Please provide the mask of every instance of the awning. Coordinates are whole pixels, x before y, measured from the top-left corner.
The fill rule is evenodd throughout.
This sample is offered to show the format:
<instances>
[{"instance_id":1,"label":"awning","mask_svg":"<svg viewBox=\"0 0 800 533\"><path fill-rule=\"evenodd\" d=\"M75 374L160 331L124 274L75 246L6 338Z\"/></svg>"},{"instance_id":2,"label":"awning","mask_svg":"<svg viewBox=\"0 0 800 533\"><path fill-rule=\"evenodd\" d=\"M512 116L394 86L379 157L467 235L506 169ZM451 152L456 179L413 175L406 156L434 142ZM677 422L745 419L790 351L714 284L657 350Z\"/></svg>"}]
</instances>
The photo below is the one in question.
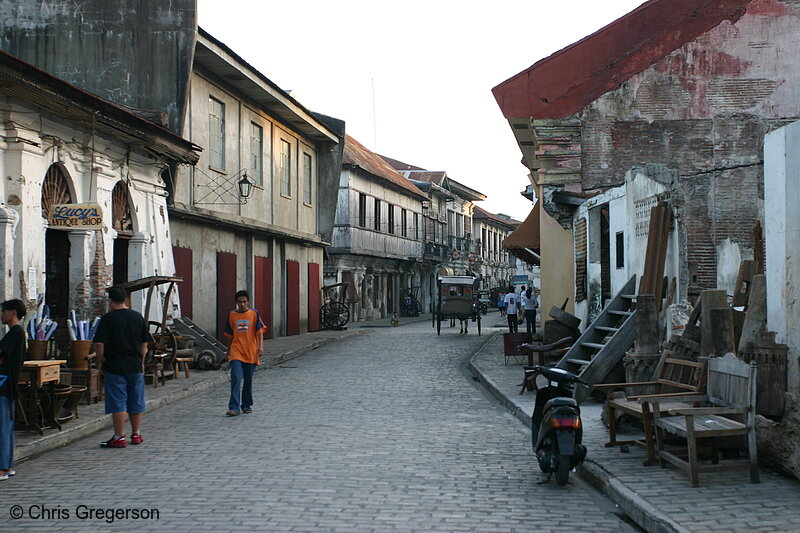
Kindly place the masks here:
<instances>
[{"instance_id":1,"label":"awning","mask_svg":"<svg viewBox=\"0 0 800 533\"><path fill-rule=\"evenodd\" d=\"M502 248L525 262L529 264L540 264L538 253L540 246L540 209L538 200L529 214L523 222L510 234L502 241Z\"/></svg>"}]
</instances>

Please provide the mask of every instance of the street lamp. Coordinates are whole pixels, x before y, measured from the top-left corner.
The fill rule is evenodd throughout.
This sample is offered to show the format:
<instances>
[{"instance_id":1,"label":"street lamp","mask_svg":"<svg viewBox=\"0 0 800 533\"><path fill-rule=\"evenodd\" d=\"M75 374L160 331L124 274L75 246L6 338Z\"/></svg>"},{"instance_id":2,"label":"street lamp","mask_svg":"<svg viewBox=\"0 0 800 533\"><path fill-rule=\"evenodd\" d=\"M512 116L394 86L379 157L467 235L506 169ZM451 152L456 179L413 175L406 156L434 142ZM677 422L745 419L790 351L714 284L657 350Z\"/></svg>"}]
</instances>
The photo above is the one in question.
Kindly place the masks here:
<instances>
[{"instance_id":1,"label":"street lamp","mask_svg":"<svg viewBox=\"0 0 800 533\"><path fill-rule=\"evenodd\" d=\"M254 182L253 182L248 178L246 170L244 170L242 177L237 183L238 187L239 196L241 203L246 204L248 199L252 196Z\"/></svg>"}]
</instances>

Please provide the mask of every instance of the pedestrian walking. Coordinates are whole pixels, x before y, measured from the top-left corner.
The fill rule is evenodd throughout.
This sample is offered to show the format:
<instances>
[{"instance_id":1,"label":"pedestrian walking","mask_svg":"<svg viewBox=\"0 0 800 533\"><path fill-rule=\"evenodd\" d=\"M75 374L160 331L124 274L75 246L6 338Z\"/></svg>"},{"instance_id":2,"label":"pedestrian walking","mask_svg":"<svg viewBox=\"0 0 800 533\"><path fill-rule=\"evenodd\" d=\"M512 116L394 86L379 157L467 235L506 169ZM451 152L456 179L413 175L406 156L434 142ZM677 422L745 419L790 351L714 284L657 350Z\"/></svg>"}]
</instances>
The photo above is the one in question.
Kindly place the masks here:
<instances>
[{"instance_id":1,"label":"pedestrian walking","mask_svg":"<svg viewBox=\"0 0 800 533\"><path fill-rule=\"evenodd\" d=\"M2 323L10 328L0 341L0 481L5 480L16 474L13 461L15 413L15 408L18 395L18 383L23 365L25 350L25 333L19 321L25 317L26 309L22 301L18 299L11 299L0 304Z\"/></svg>"},{"instance_id":2,"label":"pedestrian walking","mask_svg":"<svg viewBox=\"0 0 800 533\"><path fill-rule=\"evenodd\" d=\"M517 319L518 303L517 295L514 291L513 287L510 287L508 292L505 296L504 300L506 304L506 314L510 333L516 333L518 330L518 323Z\"/></svg>"},{"instance_id":3,"label":"pedestrian walking","mask_svg":"<svg viewBox=\"0 0 800 533\"><path fill-rule=\"evenodd\" d=\"M227 416L236 416L242 413L252 413L253 400L252 391L252 382L255 368L259 363L259 357L264 355L263 342L263 335L266 329L258 311L249 308L249 295L247 291L241 290L235 294L236 309L230 313L224 332L228 345L228 349L223 361L230 361L231 391Z\"/></svg>"},{"instance_id":4,"label":"pedestrian walking","mask_svg":"<svg viewBox=\"0 0 800 533\"><path fill-rule=\"evenodd\" d=\"M522 296L520 303L523 309L526 322L527 333L532 335L536 333L536 310L538 307L538 299L532 288L528 288Z\"/></svg>"},{"instance_id":5,"label":"pedestrian walking","mask_svg":"<svg viewBox=\"0 0 800 533\"><path fill-rule=\"evenodd\" d=\"M130 417L131 433L131 444L137 445L144 442L140 431L142 415L146 408L144 392L144 360L151 340L146 321L140 313L127 307L126 302L127 295L123 287L115 286L107 289L109 311L100 320L94 338L94 348L97 360L103 373L105 400L105 414L112 414L114 433L111 439L101 442L100 446L104 448L126 448L127 442L124 433L126 417Z\"/></svg>"},{"instance_id":6,"label":"pedestrian walking","mask_svg":"<svg viewBox=\"0 0 800 533\"><path fill-rule=\"evenodd\" d=\"M501 291L500 291L498 295L498 307L500 314L500 316L505 316L506 312L505 292Z\"/></svg>"}]
</instances>

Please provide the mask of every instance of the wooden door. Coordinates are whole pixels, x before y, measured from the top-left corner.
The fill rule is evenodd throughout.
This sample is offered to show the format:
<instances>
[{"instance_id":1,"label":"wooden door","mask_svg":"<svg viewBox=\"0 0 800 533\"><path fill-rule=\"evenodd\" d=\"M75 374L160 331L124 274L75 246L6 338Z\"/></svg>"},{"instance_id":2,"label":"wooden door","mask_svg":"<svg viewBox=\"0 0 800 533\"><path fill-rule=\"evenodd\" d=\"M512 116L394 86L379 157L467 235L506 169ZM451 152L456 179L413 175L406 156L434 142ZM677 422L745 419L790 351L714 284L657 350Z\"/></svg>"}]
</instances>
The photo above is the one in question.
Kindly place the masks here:
<instances>
[{"instance_id":1,"label":"wooden door","mask_svg":"<svg viewBox=\"0 0 800 533\"><path fill-rule=\"evenodd\" d=\"M320 329L320 265L316 263L308 263L308 281L307 285L308 289L308 331L316 331Z\"/></svg>"},{"instance_id":2,"label":"wooden door","mask_svg":"<svg viewBox=\"0 0 800 533\"><path fill-rule=\"evenodd\" d=\"M192 249L173 246L173 255L175 264L176 276L184 278L184 281L178 285L179 297L182 315L191 319L193 318L193 254Z\"/></svg>"},{"instance_id":3,"label":"wooden door","mask_svg":"<svg viewBox=\"0 0 800 533\"><path fill-rule=\"evenodd\" d=\"M221 252L217 252L217 326L216 337L220 340L224 338L225 325L228 319L230 313L235 307L235 294L237 290L236 285L237 281L236 276L236 255L232 253Z\"/></svg>"},{"instance_id":4,"label":"wooden door","mask_svg":"<svg viewBox=\"0 0 800 533\"><path fill-rule=\"evenodd\" d=\"M265 338L273 338L272 329L274 322L273 318L272 297L272 284L273 276L272 267L273 263L271 258L255 256L254 271L254 308L258 309L261 314L262 320L266 326Z\"/></svg>"},{"instance_id":5,"label":"wooden door","mask_svg":"<svg viewBox=\"0 0 800 533\"><path fill-rule=\"evenodd\" d=\"M300 297L300 279L299 262L295 261L287 260L286 308L287 312L286 323L287 335L296 335L300 333L299 323Z\"/></svg>"},{"instance_id":6,"label":"wooden door","mask_svg":"<svg viewBox=\"0 0 800 533\"><path fill-rule=\"evenodd\" d=\"M47 229L45 235L45 302L50 309L51 318L60 321L65 319L69 313L69 281L70 243L67 231Z\"/></svg>"}]
</instances>

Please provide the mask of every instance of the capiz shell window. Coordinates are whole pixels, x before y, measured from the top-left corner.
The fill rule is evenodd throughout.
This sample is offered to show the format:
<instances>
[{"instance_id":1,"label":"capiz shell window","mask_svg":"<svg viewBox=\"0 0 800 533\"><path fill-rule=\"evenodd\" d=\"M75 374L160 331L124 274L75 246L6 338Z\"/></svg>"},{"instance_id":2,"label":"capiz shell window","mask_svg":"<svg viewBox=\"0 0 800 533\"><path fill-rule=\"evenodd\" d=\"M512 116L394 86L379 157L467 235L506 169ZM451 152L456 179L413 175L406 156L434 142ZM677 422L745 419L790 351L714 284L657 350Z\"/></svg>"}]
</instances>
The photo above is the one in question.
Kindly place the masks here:
<instances>
[{"instance_id":1,"label":"capiz shell window","mask_svg":"<svg viewBox=\"0 0 800 533\"><path fill-rule=\"evenodd\" d=\"M209 163L210 167L219 170L225 170L225 104L218 100L210 96L209 99Z\"/></svg>"},{"instance_id":2,"label":"capiz shell window","mask_svg":"<svg viewBox=\"0 0 800 533\"><path fill-rule=\"evenodd\" d=\"M312 156L306 153L303 153L303 185L304 203L310 205L312 204L313 182L313 177Z\"/></svg>"},{"instance_id":3,"label":"capiz shell window","mask_svg":"<svg viewBox=\"0 0 800 533\"><path fill-rule=\"evenodd\" d=\"M283 196L291 196L291 147L290 143L282 139L280 140L280 170L279 174L280 176L280 191Z\"/></svg>"}]
</instances>

